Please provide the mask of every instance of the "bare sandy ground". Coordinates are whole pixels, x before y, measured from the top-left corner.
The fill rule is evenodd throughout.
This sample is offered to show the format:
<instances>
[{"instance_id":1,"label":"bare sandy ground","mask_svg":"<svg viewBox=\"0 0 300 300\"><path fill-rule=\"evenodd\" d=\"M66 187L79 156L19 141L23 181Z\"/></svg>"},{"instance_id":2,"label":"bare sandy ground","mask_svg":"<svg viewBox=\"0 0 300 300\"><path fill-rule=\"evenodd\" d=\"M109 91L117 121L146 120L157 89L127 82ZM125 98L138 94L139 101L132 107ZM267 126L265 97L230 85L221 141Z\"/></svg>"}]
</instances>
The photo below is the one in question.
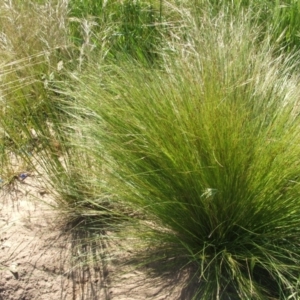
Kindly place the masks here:
<instances>
[{"instance_id":1,"label":"bare sandy ground","mask_svg":"<svg viewBox=\"0 0 300 300\"><path fill-rule=\"evenodd\" d=\"M23 180L16 179L10 186L3 187L0 191L0 300L50 300L54 299L75 300L95 300L102 299L106 300L151 299L163 300L168 299L189 299L188 295L184 293L182 280L178 277L168 278L151 277L145 270L132 270L127 272L118 261L110 259L108 249L105 256L101 250L107 246L100 243L92 246L82 242L79 236L63 231L61 226L63 222L55 210L49 206L53 201L47 191L42 189L39 183L42 179L37 175L32 174Z\"/></svg>"}]
</instances>

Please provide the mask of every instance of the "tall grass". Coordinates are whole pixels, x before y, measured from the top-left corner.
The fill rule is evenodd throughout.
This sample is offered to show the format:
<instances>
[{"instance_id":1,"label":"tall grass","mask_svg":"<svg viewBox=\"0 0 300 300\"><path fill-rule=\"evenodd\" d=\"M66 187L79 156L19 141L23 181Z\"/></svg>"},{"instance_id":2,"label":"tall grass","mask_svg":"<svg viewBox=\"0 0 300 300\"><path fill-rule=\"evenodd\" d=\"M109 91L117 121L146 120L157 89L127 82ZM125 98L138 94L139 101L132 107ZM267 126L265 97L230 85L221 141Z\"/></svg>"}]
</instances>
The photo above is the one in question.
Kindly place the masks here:
<instances>
[{"instance_id":1,"label":"tall grass","mask_svg":"<svg viewBox=\"0 0 300 300\"><path fill-rule=\"evenodd\" d=\"M123 1L98 1L98 2L87 0L81 1L73 0L69 1L70 17L70 36L81 51L85 50L89 51L90 49L97 50L105 48L109 55L118 59L124 56L129 56L142 61L153 63L156 57L156 48L160 42L161 37L160 32L162 28L162 11L161 9L162 3L155 0L151 1L141 1L143 0L133 1L129 0Z\"/></svg>"},{"instance_id":2,"label":"tall grass","mask_svg":"<svg viewBox=\"0 0 300 300\"><path fill-rule=\"evenodd\" d=\"M82 150L73 149L69 134L74 130L67 125L70 117L63 108L62 101L71 105L73 98L59 94L59 87L65 79L63 69L80 71L93 51L116 58L123 55L137 58L147 63L155 57L154 49L160 37L157 27L157 9L149 3L141 1L108 2L94 4L90 1L44 0L46 1L6 1L0 4L0 28L1 76L0 90L1 94L0 111L2 161L3 165L0 176L6 182L16 175L10 168L10 156L12 152L32 167L43 173L48 187L56 197L58 208L66 213L72 221L87 219L94 215L100 216L101 206L103 210L102 219L106 216L114 218L110 204L99 188L99 181L96 192L94 187L97 176L102 176L102 168L99 160L95 168Z\"/></svg>"},{"instance_id":3,"label":"tall grass","mask_svg":"<svg viewBox=\"0 0 300 300\"><path fill-rule=\"evenodd\" d=\"M40 127L46 127L50 117L48 111L54 110L55 105L49 87L55 76L59 73L57 68L68 56L67 52L68 40L66 28L67 12L66 1L48 0L50 1L2 1L0 5L0 62L1 66L0 75L0 118L2 155L1 159L2 163L1 176L4 181L9 180L11 155L13 152L17 157L30 155L39 142L36 133Z\"/></svg>"},{"instance_id":4,"label":"tall grass","mask_svg":"<svg viewBox=\"0 0 300 300\"><path fill-rule=\"evenodd\" d=\"M282 52L289 53L300 49L300 39L299 35L300 25L300 3L296 0L273 1L267 0L257 0L253 1L245 0L215 1L197 0L184 2L184 6L189 8L196 16L203 13L204 10L206 14L209 11L212 17L217 15L221 10L225 11L229 14L233 14L238 15L247 10L252 10L256 16L254 22L258 21L264 30L261 31L261 36L272 33L271 35L272 42L276 43L279 39L281 41L277 46L277 51Z\"/></svg>"},{"instance_id":5,"label":"tall grass","mask_svg":"<svg viewBox=\"0 0 300 300\"><path fill-rule=\"evenodd\" d=\"M299 185L299 157L300 151L297 141L299 129L299 81L293 71L292 57L276 57L268 35L262 40L259 25L253 23L253 17L243 13L238 17L222 13L213 18L194 19L191 15L182 11L185 22L182 32L174 32L168 46L171 51L164 55L164 62L160 69L145 68L139 64L123 63L119 65L94 63L75 81L76 89L68 92L74 97L75 111L84 115L84 134L86 143L92 150L89 156L103 160L106 170L106 182L102 186L113 201L121 201L137 211L142 223L148 225L151 232L151 248L163 249L150 259L173 261L179 267L191 267L193 277L197 284L194 299L299 299L299 238L300 234ZM149 234L142 235L139 226L135 234L141 239L149 240Z\"/></svg>"}]
</instances>

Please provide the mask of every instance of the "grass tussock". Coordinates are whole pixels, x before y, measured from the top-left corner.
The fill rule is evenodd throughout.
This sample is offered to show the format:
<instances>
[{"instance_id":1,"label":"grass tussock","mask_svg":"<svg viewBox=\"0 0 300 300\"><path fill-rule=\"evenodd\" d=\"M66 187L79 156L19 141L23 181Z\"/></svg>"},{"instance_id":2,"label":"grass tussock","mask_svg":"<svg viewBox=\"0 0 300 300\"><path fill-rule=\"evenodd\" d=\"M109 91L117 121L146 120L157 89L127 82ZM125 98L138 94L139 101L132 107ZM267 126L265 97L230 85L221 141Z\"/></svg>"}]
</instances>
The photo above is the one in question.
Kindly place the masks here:
<instances>
[{"instance_id":1,"label":"grass tussock","mask_svg":"<svg viewBox=\"0 0 300 300\"><path fill-rule=\"evenodd\" d=\"M299 192L299 147L297 141L299 129L299 85L296 74L292 73L293 66L292 57L276 56L268 35L261 41L260 26L253 24L253 18L246 14L236 17L220 14L214 18L193 19L190 15L185 15L186 22L182 32L175 32L167 47L170 51L164 57L164 62L160 69L146 68L140 65L124 62L117 66L113 64L93 64L76 80L76 88L69 92L73 97L77 113L84 115L84 135L92 157L101 159L106 167L106 181L103 187L114 201L125 203L142 215L142 222L152 230L151 247L164 245L161 256L168 259L179 258L179 265L192 266L194 271L193 277L198 283L194 299L299 299L299 239L300 229ZM148 240L150 235L139 233L139 238Z\"/></svg>"},{"instance_id":2,"label":"grass tussock","mask_svg":"<svg viewBox=\"0 0 300 300\"><path fill-rule=\"evenodd\" d=\"M68 40L66 28L67 12L66 1L45 1L2 1L0 5L0 61L1 67L0 76L1 80L0 87L0 120L2 137L1 141L7 153L12 151L17 154L32 152L36 139L36 133L40 127L45 127L49 112L54 109L54 102L49 88L62 67L62 58L68 57L64 51L68 44Z\"/></svg>"},{"instance_id":3,"label":"grass tussock","mask_svg":"<svg viewBox=\"0 0 300 300\"><path fill-rule=\"evenodd\" d=\"M118 60L122 60L124 56L134 58L146 63L154 63L157 58L156 48L161 44L162 19L162 1L145 1L141 0L135 1L128 0L124 1L92 1L88 0L82 1L74 0L69 2L69 21L70 36L75 45L80 49L80 54L81 58L86 58L91 52L100 50L105 52L108 57Z\"/></svg>"},{"instance_id":4,"label":"grass tussock","mask_svg":"<svg viewBox=\"0 0 300 300\"><path fill-rule=\"evenodd\" d=\"M46 175L47 186L51 187L56 197L59 209L69 214L71 219L84 218L94 215L100 215L101 205L105 203L102 207L111 210L111 205L97 185L97 193L94 187L95 178L102 175L101 164L91 168L91 163L85 154L72 148L72 143L69 139L70 128L66 125L72 117L65 112L63 101L72 103L72 98L59 93L64 78L64 69L80 71L93 51L116 58L116 56L131 56L146 61L152 56L155 42L160 37L156 27L156 11L152 6L140 1L135 2L113 3L94 5L85 1L28 1L24 3L20 1L8 1L1 4L0 24L2 67L0 72L1 80L0 88L1 92L0 112L2 161L3 170L11 168L9 156L11 152L25 160L31 167ZM11 177L10 172L2 171L1 176L5 182Z\"/></svg>"},{"instance_id":5,"label":"grass tussock","mask_svg":"<svg viewBox=\"0 0 300 300\"><path fill-rule=\"evenodd\" d=\"M300 2L296 0L272 1L274 0L256 0L252 1L246 0L221 1L199 0L194 0L192 1L187 1L184 5L189 8L192 13L196 16L200 14L207 14L208 10L211 16L216 16L221 11L226 12L227 15L233 14L237 16L246 11L251 11L255 18L254 22L258 21L263 30L259 33L262 37L266 32L267 36L271 31L271 38L272 42L276 43L276 41L280 40L280 42L275 50L290 53L299 48L300 44L299 30L300 28Z\"/></svg>"}]
</instances>

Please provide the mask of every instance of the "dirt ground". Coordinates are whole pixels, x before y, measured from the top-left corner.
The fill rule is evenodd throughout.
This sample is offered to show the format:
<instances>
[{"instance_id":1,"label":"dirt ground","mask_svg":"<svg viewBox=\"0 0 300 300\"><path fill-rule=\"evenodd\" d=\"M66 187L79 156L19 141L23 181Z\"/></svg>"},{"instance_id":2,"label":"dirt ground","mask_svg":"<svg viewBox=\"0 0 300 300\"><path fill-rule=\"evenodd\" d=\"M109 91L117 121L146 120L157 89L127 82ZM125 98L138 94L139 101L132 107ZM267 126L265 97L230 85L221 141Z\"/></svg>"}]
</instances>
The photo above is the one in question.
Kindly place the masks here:
<instances>
[{"instance_id":1,"label":"dirt ground","mask_svg":"<svg viewBox=\"0 0 300 300\"><path fill-rule=\"evenodd\" d=\"M10 186L1 187L0 193L0 300L50 300L54 299L75 300L95 300L102 299L106 300L151 299L163 300L168 299L188 299L187 295L183 293L182 283L179 279L157 278L150 278L145 271L135 270L127 272L114 260L110 260L107 255L105 259L100 252L101 245L97 246L92 249L80 243L77 237L70 233L63 232L60 225L62 223L57 213L49 204L53 203L50 194L46 190L42 189L39 183L42 179L37 175L31 174L22 178L16 178Z\"/></svg>"}]
</instances>

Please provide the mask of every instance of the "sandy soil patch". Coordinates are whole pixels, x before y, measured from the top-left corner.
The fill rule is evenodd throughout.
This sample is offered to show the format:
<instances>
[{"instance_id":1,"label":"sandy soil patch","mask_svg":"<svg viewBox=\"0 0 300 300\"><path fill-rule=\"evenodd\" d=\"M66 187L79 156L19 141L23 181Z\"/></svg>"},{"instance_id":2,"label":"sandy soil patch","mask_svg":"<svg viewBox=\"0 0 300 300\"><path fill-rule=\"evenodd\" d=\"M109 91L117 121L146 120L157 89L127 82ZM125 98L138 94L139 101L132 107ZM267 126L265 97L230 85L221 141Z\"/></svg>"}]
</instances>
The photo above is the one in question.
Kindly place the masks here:
<instances>
[{"instance_id":1,"label":"sandy soil patch","mask_svg":"<svg viewBox=\"0 0 300 300\"><path fill-rule=\"evenodd\" d=\"M63 233L59 225L60 221L56 211L46 204L54 201L39 185L37 176L32 175L22 181L16 179L12 185L2 188L0 196L1 201L0 212L0 251L1 255L0 268L0 299L11 300L21 300L80 299L106 299L107 285L103 276L102 268L96 265L89 267L79 261L80 254L74 259L74 242L71 234Z\"/></svg>"}]
</instances>

